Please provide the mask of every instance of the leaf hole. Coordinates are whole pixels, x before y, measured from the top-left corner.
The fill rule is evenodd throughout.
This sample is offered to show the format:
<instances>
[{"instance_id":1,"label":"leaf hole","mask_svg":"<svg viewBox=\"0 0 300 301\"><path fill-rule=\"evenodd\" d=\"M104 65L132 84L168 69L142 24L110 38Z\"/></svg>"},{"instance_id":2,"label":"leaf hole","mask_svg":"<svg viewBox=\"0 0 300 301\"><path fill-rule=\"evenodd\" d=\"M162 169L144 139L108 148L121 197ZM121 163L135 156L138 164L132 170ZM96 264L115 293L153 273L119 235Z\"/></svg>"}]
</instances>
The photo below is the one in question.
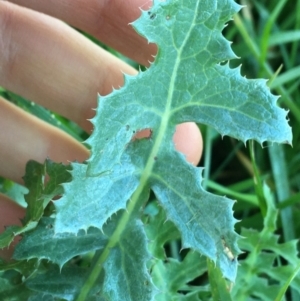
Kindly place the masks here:
<instances>
[{"instance_id":1,"label":"leaf hole","mask_svg":"<svg viewBox=\"0 0 300 301\"><path fill-rule=\"evenodd\" d=\"M149 139L152 137L153 132L151 128L144 128L146 129L139 130L133 133L135 133L135 134L132 139L131 142L136 141L134 140Z\"/></svg>"}]
</instances>

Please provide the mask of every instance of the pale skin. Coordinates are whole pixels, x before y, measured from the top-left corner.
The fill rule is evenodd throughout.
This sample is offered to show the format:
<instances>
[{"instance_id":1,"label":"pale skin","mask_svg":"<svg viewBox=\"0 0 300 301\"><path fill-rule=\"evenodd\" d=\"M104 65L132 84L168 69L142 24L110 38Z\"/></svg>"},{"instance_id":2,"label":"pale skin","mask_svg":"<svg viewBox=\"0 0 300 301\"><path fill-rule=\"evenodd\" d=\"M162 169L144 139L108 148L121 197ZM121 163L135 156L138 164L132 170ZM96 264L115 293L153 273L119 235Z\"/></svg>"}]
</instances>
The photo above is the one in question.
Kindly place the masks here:
<instances>
[{"instance_id":1,"label":"pale skin","mask_svg":"<svg viewBox=\"0 0 300 301\"><path fill-rule=\"evenodd\" d=\"M88 132L92 132L92 126L88 119L93 117L96 104L97 94L106 95L114 88L119 88L123 83L123 73L134 75L137 71L125 63L98 47L66 24L81 29L139 63L148 65L157 51L155 45L150 45L133 30L128 24L139 17L141 8L145 10L151 6L152 1L138 0L24 0L0 1L0 86L16 93L64 116L75 122ZM48 157L57 162L83 161L89 157L89 152L84 146L63 132L26 113L0 97L0 175L22 184L26 162L31 159L42 162ZM202 152L202 138L197 126L193 123L185 123L177 126L173 140L177 150L185 154L187 161L196 165L200 159ZM24 210L0 194L0 233L5 225L20 224L20 218L24 217ZM9 258L12 250L1 250L0 256Z\"/></svg>"}]
</instances>

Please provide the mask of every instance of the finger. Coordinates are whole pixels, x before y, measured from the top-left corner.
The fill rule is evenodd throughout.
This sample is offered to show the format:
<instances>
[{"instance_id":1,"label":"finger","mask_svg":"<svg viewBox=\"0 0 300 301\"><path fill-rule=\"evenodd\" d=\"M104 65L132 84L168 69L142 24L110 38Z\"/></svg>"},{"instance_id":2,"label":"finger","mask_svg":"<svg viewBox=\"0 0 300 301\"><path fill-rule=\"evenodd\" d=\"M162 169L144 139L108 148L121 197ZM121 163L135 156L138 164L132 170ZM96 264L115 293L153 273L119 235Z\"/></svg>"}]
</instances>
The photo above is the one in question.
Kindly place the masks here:
<instances>
[{"instance_id":1,"label":"finger","mask_svg":"<svg viewBox=\"0 0 300 301\"><path fill-rule=\"evenodd\" d=\"M0 139L3 143L0 149L0 174L5 177L17 182L22 183L22 176L24 172L24 168L28 160L33 159L41 163L48 157L55 161L67 163L70 161L82 161L88 158L89 153L84 146L68 135L54 127L49 125L35 117L28 114L8 102L0 97L0 132ZM201 134L197 126L193 123L185 123L178 126L174 138L175 147L181 152L185 154L188 161L196 165L201 157L202 151L202 139Z\"/></svg>"},{"instance_id":2,"label":"finger","mask_svg":"<svg viewBox=\"0 0 300 301\"><path fill-rule=\"evenodd\" d=\"M146 10L152 5L152 0L116 0L112 1L108 0L67 0L63 1L59 0L50 0L46 1L34 0L12 0L11 2L36 10L55 17L64 21L73 26L91 34L98 39L134 60L144 65L148 65L148 62L153 60L153 55L156 54L156 46L153 44L149 45L147 41L136 33L130 24L141 15L141 9Z\"/></svg>"},{"instance_id":3,"label":"finger","mask_svg":"<svg viewBox=\"0 0 300 301\"><path fill-rule=\"evenodd\" d=\"M113 87L118 88L123 85L123 73L136 74L136 70L105 51L62 22L48 16L6 2L0 1L0 85L24 97L40 104L76 122L87 131L91 130L92 126L87 120L95 114L91 109L96 107L97 92L103 95L110 93Z\"/></svg>"},{"instance_id":4,"label":"finger","mask_svg":"<svg viewBox=\"0 0 300 301\"><path fill-rule=\"evenodd\" d=\"M134 75L136 71L119 60L106 53L64 24L54 19L29 10L20 8L14 5L0 2L0 36L6 37L6 43L0 43L0 49L3 54L0 58L0 84L13 91L25 97L41 104L73 120L87 130L91 129L91 124L86 120L93 115L91 108L96 106L96 93L108 94L113 86L117 87L123 85L123 76L120 70Z\"/></svg>"},{"instance_id":5,"label":"finger","mask_svg":"<svg viewBox=\"0 0 300 301\"><path fill-rule=\"evenodd\" d=\"M41 163L48 157L57 162L67 163L74 160L82 161L88 158L89 152L84 146L68 135L60 130L32 116L0 97L0 141L2 141L0 149L0 175L22 184L22 177L24 173L25 165L28 160L33 159Z\"/></svg>"},{"instance_id":6,"label":"finger","mask_svg":"<svg viewBox=\"0 0 300 301\"><path fill-rule=\"evenodd\" d=\"M119 70L133 74L137 72L122 62L103 51L64 24L54 19L13 5L0 2L0 28L3 37L7 36L6 43L0 43L4 56L0 56L0 84L21 95L34 101L39 102L78 123L87 130L92 126L86 119L93 115L91 108L96 106L95 95L98 90L102 94L108 94L112 86L123 85L123 76ZM94 61L99 61L104 64L97 65ZM85 75L78 77L78 73ZM76 44L75 40L81 42ZM93 60L89 58L98 58ZM70 37L65 39L62 37Z\"/></svg>"},{"instance_id":7,"label":"finger","mask_svg":"<svg viewBox=\"0 0 300 301\"><path fill-rule=\"evenodd\" d=\"M185 155L187 161L194 165L198 164L202 155L203 147L203 142L201 133L198 127L195 123L191 122L188 122L177 125L176 128L175 133L173 137L173 141L176 149L180 152ZM132 140L133 141L137 139L150 138L152 134L151 129L146 129L136 133Z\"/></svg>"},{"instance_id":8,"label":"finger","mask_svg":"<svg viewBox=\"0 0 300 301\"><path fill-rule=\"evenodd\" d=\"M1 207L0 214L0 234L4 231L6 226L13 225L20 225L21 227L21 221L19 220L25 216L25 210L5 196L1 194L0 195L0 209ZM14 246L18 243L18 238L16 238L12 243L9 248L2 249L2 251L0 248L0 257L5 259L7 260L11 257L13 250Z\"/></svg>"},{"instance_id":9,"label":"finger","mask_svg":"<svg viewBox=\"0 0 300 301\"><path fill-rule=\"evenodd\" d=\"M187 122L177 126L175 134L173 138L174 143L177 150L185 155L187 161L194 165L198 164L201 158L203 149L203 142L201 133L198 127L195 123L191 122Z\"/></svg>"}]
</instances>

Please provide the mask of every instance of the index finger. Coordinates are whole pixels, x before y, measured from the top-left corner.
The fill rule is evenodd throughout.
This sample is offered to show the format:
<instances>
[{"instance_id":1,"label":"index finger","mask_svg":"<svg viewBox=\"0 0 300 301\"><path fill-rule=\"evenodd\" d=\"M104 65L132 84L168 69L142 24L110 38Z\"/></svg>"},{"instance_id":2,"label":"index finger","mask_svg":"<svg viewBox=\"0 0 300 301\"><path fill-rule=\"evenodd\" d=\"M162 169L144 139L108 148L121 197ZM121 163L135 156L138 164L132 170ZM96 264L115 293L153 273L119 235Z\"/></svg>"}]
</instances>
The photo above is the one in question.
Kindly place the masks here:
<instances>
[{"instance_id":1,"label":"index finger","mask_svg":"<svg viewBox=\"0 0 300 301\"><path fill-rule=\"evenodd\" d=\"M73 26L89 33L106 44L112 47L126 56L144 65L149 65L149 61L153 61L153 57L156 53L156 45L150 44L142 37L137 34L130 24L139 17L141 13L141 9L146 10L152 5L152 0L100 0L67 0L63 1L59 0L49 0L45 1L37 0L11 0L11 2L36 10L60 19Z\"/></svg>"}]
</instances>

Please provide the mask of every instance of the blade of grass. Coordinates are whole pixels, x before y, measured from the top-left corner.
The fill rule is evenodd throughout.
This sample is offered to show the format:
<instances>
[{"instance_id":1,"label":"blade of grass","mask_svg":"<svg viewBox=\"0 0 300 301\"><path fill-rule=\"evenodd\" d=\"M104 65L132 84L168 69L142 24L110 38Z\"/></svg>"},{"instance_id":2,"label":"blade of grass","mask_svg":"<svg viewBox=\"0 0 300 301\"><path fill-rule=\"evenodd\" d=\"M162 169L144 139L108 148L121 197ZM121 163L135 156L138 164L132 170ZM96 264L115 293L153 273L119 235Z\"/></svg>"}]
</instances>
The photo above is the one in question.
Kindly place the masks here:
<instances>
[{"instance_id":1,"label":"blade of grass","mask_svg":"<svg viewBox=\"0 0 300 301\"><path fill-rule=\"evenodd\" d=\"M288 0L282 0L277 3L277 4L275 8L268 19L268 20L264 28L263 34L262 34L260 46L261 52L259 60L260 65L262 70L264 71L263 67L264 63L267 59L267 55L269 46L269 39L271 32L273 25L274 27L275 22L287 1Z\"/></svg>"},{"instance_id":2,"label":"blade of grass","mask_svg":"<svg viewBox=\"0 0 300 301\"><path fill-rule=\"evenodd\" d=\"M71 125L72 123L57 115L53 113L47 109L20 96L16 94L9 91L5 91L4 97L25 111L54 126L58 128L67 133L80 142L84 142L80 135L83 130L77 125L73 124L73 128Z\"/></svg>"},{"instance_id":3,"label":"blade of grass","mask_svg":"<svg viewBox=\"0 0 300 301\"><path fill-rule=\"evenodd\" d=\"M275 300L276 301L281 301L285 296L285 294L287 290L291 284L293 280L298 274L300 270L300 262L297 267L295 269L293 273L290 277L282 287ZM300 299L292 299L295 300L295 301Z\"/></svg>"},{"instance_id":4,"label":"blade of grass","mask_svg":"<svg viewBox=\"0 0 300 301\"><path fill-rule=\"evenodd\" d=\"M299 78L300 76L300 66L299 66L288 70L282 74L276 77L272 83L271 86L272 89L278 88L277 87L287 83L291 81L293 81Z\"/></svg>"},{"instance_id":5,"label":"blade of grass","mask_svg":"<svg viewBox=\"0 0 300 301\"><path fill-rule=\"evenodd\" d=\"M290 190L289 183L287 168L283 146L281 145L273 145L268 148L270 159L271 166L275 183L276 189L277 198L279 203L289 198L290 194ZM285 242L291 240L295 238L295 236L292 219L293 220L292 210L291 207L286 207L280 211Z\"/></svg>"},{"instance_id":6,"label":"blade of grass","mask_svg":"<svg viewBox=\"0 0 300 301\"><path fill-rule=\"evenodd\" d=\"M269 47L271 47L279 45L286 43L298 42L299 39L300 41L300 30L290 30L288 31L283 31L285 32L280 31L275 33L270 36L269 41Z\"/></svg>"},{"instance_id":7,"label":"blade of grass","mask_svg":"<svg viewBox=\"0 0 300 301\"><path fill-rule=\"evenodd\" d=\"M295 65L297 58L298 54L297 53L300 38L295 40L292 46L291 53L291 60L290 58L291 64ZM296 12L299 12L295 14L297 15L296 16L295 29L299 31L298 29L300 29L300 13L299 15L300 7L300 0L297 1Z\"/></svg>"},{"instance_id":8,"label":"blade of grass","mask_svg":"<svg viewBox=\"0 0 300 301\"><path fill-rule=\"evenodd\" d=\"M283 209L290 206L295 205L297 203L299 203L300 199L300 192L298 193L297 193L288 198L277 204L277 208L279 209Z\"/></svg>"},{"instance_id":9,"label":"blade of grass","mask_svg":"<svg viewBox=\"0 0 300 301\"><path fill-rule=\"evenodd\" d=\"M249 179L247 179L240 182L237 182L227 187L229 189L239 192L248 190L252 190L253 188L253 179L251 178ZM261 176L262 182L263 182L270 176L267 173Z\"/></svg>"},{"instance_id":10,"label":"blade of grass","mask_svg":"<svg viewBox=\"0 0 300 301\"><path fill-rule=\"evenodd\" d=\"M213 140L215 136L214 130L208 126L206 128L205 147L204 155L205 153L204 162L204 173L203 175L204 179L208 179L210 174L211 162L212 146ZM203 183L202 185L204 189L206 189L207 181L203 181Z\"/></svg>"},{"instance_id":11,"label":"blade of grass","mask_svg":"<svg viewBox=\"0 0 300 301\"><path fill-rule=\"evenodd\" d=\"M254 174L253 179L254 179L255 189L259 204L260 209L263 217L265 217L267 212L267 203L265 199L264 193L263 182L262 182L258 168L256 164L254 146L254 142L252 139L249 143L250 158L251 158L253 169Z\"/></svg>"},{"instance_id":12,"label":"blade of grass","mask_svg":"<svg viewBox=\"0 0 300 301\"><path fill-rule=\"evenodd\" d=\"M211 179L216 179L224 168L227 166L236 155L237 151L243 147L245 145L241 142L238 142L233 148L230 153L226 156L226 158L214 172L211 176Z\"/></svg>"},{"instance_id":13,"label":"blade of grass","mask_svg":"<svg viewBox=\"0 0 300 301\"><path fill-rule=\"evenodd\" d=\"M255 2L255 6L261 18L265 19L264 20L264 24L265 24L269 21L271 17L271 13L270 12L274 11L275 8L271 7L265 7L261 2L256 0ZM286 47L284 43L279 45L280 55L280 59L282 60L285 67L289 68L293 67L290 64L289 55ZM272 27L269 37L270 39L270 35L274 32L279 32L282 30L274 21L274 25ZM273 56L277 51L277 49L275 53L274 50L269 51L270 47L270 44L267 48L268 53L272 54ZM261 68L260 72L260 76L264 75L263 74L263 69ZM264 32L266 26L262 26L262 32ZM270 54L266 54L266 62L267 60ZM267 40L268 44L269 44L269 40L268 42Z\"/></svg>"},{"instance_id":14,"label":"blade of grass","mask_svg":"<svg viewBox=\"0 0 300 301\"><path fill-rule=\"evenodd\" d=\"M234 22L238 30L242 36L249 49L258 61L260 60L260 53L259 49L254 40L249 35L241 17L237 14L234 17ZM276 92L280 95L282 95L281 101L283 101L285 105L289 108L299 123L300 123L300 110L298 106L294 103L289 94L283 87L284 86L280 85L276 88ZM267 62L265 62L264 61L263 68L265 72L270 78L272 77L274 72L273 72L271 67L270 66Z\"/></svg>"},{"instance_id":15,"label":"blade of grass","mask_svg":"<svg viewBox=\"0 0 300 301\"><path fill-rule=\"evenodd\" d=\"M237 200L246 202L252 205L259 207L259 204L258 199L256 195L252 195L248 193L240 193L235 191L231 189L229 189L221 185L209 180L206 180L204 181L207 188L211 189L220 194L225 195L229 197L231 197ZM252 184L253 186L253 181Z\"/></svg>"}]
</instances>

